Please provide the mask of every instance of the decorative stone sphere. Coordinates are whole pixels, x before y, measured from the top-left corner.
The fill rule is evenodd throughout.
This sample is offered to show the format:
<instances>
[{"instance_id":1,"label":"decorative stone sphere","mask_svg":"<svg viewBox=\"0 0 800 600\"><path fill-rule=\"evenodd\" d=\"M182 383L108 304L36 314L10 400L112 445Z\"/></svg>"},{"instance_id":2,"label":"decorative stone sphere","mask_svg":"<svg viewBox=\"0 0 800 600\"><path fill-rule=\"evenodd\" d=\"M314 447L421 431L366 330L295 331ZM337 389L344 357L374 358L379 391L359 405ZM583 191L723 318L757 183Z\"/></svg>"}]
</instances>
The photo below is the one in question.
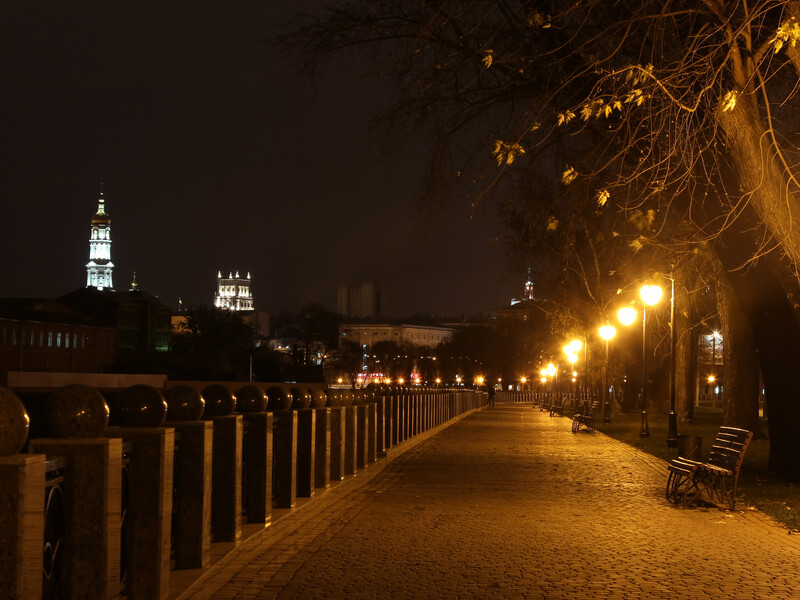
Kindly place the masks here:
<instances>
[{"instance_id":1,"label":"decorative stone sphere","mask_svg":"<svg viewBox=\"0 0 800 600\"><path fill-rule=\"evenodd\" d=\"M284 410L290 410L292 405L292 395L286 387L280 386L272 386L267 389L268 403L267 407L269 411Z\"/></svg>"},{"instance_id":2,"label":"decorative stone sphere","mask_svg":"<svg viewBox=\"0 0 800 600\"><path fill-rule=\"evenodd\" d=\"M28 436L30 420L21 400L9 389L0 386L0 456L7 456L15 454L23 447Z\"/></svg>"},{"instance_id":3,"label":"decorative stone sphere","mask_svg":"<svg viewBox=\"0 0 800 600\"><path fill-rule=\"evenodd\" d=\"M151 386L143 384L136 384L125 389L119 394L116 404L117 412L121 426L126 427L160 427L165 421L168 408L167 403L159 390Z\"/></svg>"},{"instance_id":4,"label":"decorative stone sphere","mask_svg":"<svg viewBox=\"0 0 800 600\"><path fill-rule=\"evenodd\" d=\"M206 418L231 415L236 410L236 397L224 384L211 384L203 389L202 392L206 404L204 416Z\"/></svg>"},{"instance_id":5,"label":"decorative stone sphere","mask_svg":"<svg viewBox=\"0 0 800 600\"><path fill-rule=\"evenodd\" d=\"M326 392L327 398L327 402L326 406L333 407L337 407L342 406L342 401L341 392L336 389L328 389Z\"/></svg>"},{"instance_id":6,"label":"decorative stone sphere","mask_svg":"<svg viewBox=\"0 0 800 600\"><path fill-rule=\"evenodd\" d=\"M240 388L235 395L237 400L236 405L238 413L250 413L265 412L267 405L267 397L264 391L259 387L251 383Z\"/></svg>"},{"instance_id":7,"label":"decorative stone sphere","mask_svg":"<svg viewBox=\"0 0 800 600\"><path fill-rule=\"evenodd\" d=\"M59 438L98 438L103 436L109 419L109 408L104 398L100 392L89 386L81 384L70 384L57 389L48 397L45 408L48 423L54 437Z\"/></svg>"},{"instance_id":8,"label":"decorative stone sphere","mask_svg":"<svg viewBox=\"0 0 800 600\"><path fill-rule=\"evenodd\" d=\"M166 390L165 397L167 404L167 421L177 421L181 422L198 420L202 417L205 407L205 400L199 391L192 387L187 385L177 385Z\"/></svg>"},{"instance_id":9,"label":"decorative stone sphere","mask_svg":"<svg viewBox=\"0 0 800 600\"><path fill-rule=\"evenodd\" d=\"M309 390L311 397L311 408L324 408L327 403L327 396L324 390L318 388Z\"/></svg>"},{"instance_id":10,"label":"decorative stone sphere","mask_svg":"<svg viewBox=\"0 0 800 600\"><path fill-rule=\"evenodd\" d=\"M354 402L354 396L352 390L342 390L341 393L342 402L342 406L352 406Z\"/></svg>"},{"instance_id":11,"label":"decorative stone sphere","mask_svg":"<svg viewBox=\"0 0 800 600\"><path fill-rule=\"evenodd\" d=\"M311 405L312 398L310 393L306 390L298 387L293 387L289 390L292 395L293 399L291 408L294 410L303 409L308 409Z\"/></svg>"}]
</instances>

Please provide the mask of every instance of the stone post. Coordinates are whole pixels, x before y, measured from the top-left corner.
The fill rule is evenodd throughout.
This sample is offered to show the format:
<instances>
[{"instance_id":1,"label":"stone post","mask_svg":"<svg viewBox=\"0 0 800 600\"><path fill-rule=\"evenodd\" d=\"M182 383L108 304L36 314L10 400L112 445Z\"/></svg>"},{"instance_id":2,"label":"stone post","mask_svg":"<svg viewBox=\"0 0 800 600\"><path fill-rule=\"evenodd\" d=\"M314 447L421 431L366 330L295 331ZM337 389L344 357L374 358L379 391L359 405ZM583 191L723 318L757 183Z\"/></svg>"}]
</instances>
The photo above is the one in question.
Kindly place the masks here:
<instances>
[{"instance_id":1,"label":"stone post","mask_svg":"<svg viewBox=\"0 0 800 600\"><path fill-rule=\"evenodd\" d=\"M344 406L345 430L345 445L344 466L343 471L344 475L354 475L357 471L357 467L356 436L357 432L356 423L356 406Z\"/></svg>"},{"instance_id":2,"label":"stone post","mask_svg":"<svg viewBox=\"0 0 800 600\"><path fill-rule=\"evenodd\" d=\"M130 524L127 546L129 568L126 575L126 597L135 600L163 599L169 595L171 530L173 491L174 445L175 433L173 428L162 428L167 412L167 404L160 391L153 387L141 384L128 387L117 397L116 408L121 426L107 429L108 437L120 438L131 446L131 457L128 467L130 498L128 512Z\"/></svg>"},{"instance_id":3,"label":"stone post","mask_svg":"<svg viewBox=\"0 0 800 600\"><path fill-rule=\"evenodd\" d=\"M211 498L211 534L213 542L234 542L241 538L243 420L241 415L232 414L236 408L237 397L223 384L212 384L203 389L202 394L205 400L204 418L211 421L213 425L212 479Z\"/></svg>"},{"instance_id":4,"label":"stone post","mask_svg":"<svg viewBox=\"0 0 800 600\"><path fill-rule=\"evenodd\" d=\"M330 482L336 482L341 481L344 476L345 452L345 428L344 407L338 406L334 406L330 408L331 427L330 430Z\"/></svg>"},{"instance_id":5,"label":"stone post","mask_svg":"<svg viewBox=\"0 0 800 600\"><path fill-rule=\"evenodd\" d=\"M354 407L356 410L356 441L355 445L356 455L356 468L363 470L368 465L367 458L368 426L367 419L367 406L363 404Z\"/></svg>"},{"instance_id":6,"label":"stone post","mask_svg":"<svg viewBox=\"0 0 800 600\"><path fill-rule=\"evenodd\" d=\"M274 486L275 504L277 508L293 508L296 504L296 478L297 456L297 432L298 428L297 413L290 410L276 410L273 414L275 428L273 441L274 473Z\"/></svg>"},{"instance_id":7,"label":"stone post","mask_svg":"<svg viewBox=\"0 0 800 600\"><path fill-rule=\"evenodd\" d=\"M331 444L331 408L315 408L316 416L315 441L314 482L315 487L323 490L328 488L330 484L331 473L330 468Z\"/></svg>"},{"instance_id":8,"label":"stone post","mask_svg":"<svg viewBox=\"0 0 800 600\"><path fill-rule=\"evenodd\" d=\"M45 455L18 455L28 436L29 418L23 404L15 394L6 388L0 388L0 549L0 594L12 598L40 599L42 594L43 557L42 552L44 536Z\"/></svg>"},{"instance_id":9,"label":"stone post","mask_svg":"<svg viewBox=\"0 0 800 600\"><path fill-rule=\"evenodd\" d=\"M168 389L164 394L168 407L166 426L174 428L176 437L173 471L173 531L172 548L176 569L205 568L210 563L213 426L211 422L198 420L203 415L205 403L204 399L198 391L186 385L180 385Z\"/></svg>"},{"instance_id":10,"label":"stone post","mask_svg":"<svg viewBox=\"0 0 800 600\"><path fill-rule=\"evenodd\" d=\"M375 462L377 458L377 406L375 402L371 402L365 405L366 415L366 425L367 429L366 436L366 463L369 464Z\"/></svg>"},{"instance_id":11,"label":"stone post","mask_svg":"<svg viewBox=\"0 0 800 600\"><path fill-rule=\"evenodd\" d=\"M109 416L109 410L104 398L97 390L85 385L73 384L58 389L47 400L46 410L48 423L55 438L31 440L29 447L30 453L43 453L50 457L62 456L68 458L69 470L63 488L68 535L65 556L65 585L71 598L106 600L117 596L121 590L120 578L122 513L122 439L102 438Z\"/></svg>"},{"instance_id":12,"label":"stone post","mask_svg":"<svg viewBox=\"0 0 800 600\"><path fill-rule=\"evenodd\" d=\"M265 412L255 412L243 414L246 430L243 459L244 463L246 482L243 499L245 516L248 523L269 524L271 519L272 498L273 440L273 415Z\"/></svg>"},{"instance_id":13,"label":"stone post","mask_svg":"<svg viewBox=\"0 0 800 600\"><path fill-rule=\"evenodd\" d=\"M10 456L0 456L0 545L3 549L0 564L0 596L11 598L40 599L42 591L42 553L44 530L45 454L20 455L15 454Z\"/></svg>"},{"instance_id":14,"label":"stone post","mask_svg":"<svg viewBox=\"0 0 800 600\"><path fill-rule=\"evenodd\" d=\"M242 415L212 416L213 434L211 513L211 534L213 542L232 542L241 539L242 487L243 420Z\"/></svg>"},{"instance_id":15,"label":"stone post","mask_svg":"<svg viewBox=\"0 0 800 600\"><path fill-rule=\"evenodd\" d=\"M392 445L396 445L402 442L402 428L401 423L403 415L401 399L399 395L395 392L390 396L392 403L392 417L391 421L392 429Z\"/></svg>"},{"instance_id":16,"label":"stone post","mask_svg":"<svg viewBox=\"0 0 800 600\"><path fill-rule=\"evenodd\" d=\"M374 399L375 413L375 432L376 436L375 443L376 456L385 456L385 413L385 408L386 406L385 397L376 395Z\"/></svg>"},{"instance_id":17,"label":"stone post","mask_svg":"<svg viewBox=\"0 0 800 600\"><path fill-rule=\"evenodd\" d=\"M296 496L308 498L313 497L315 492L315 459L316 427L316 411L312 409L302 409L296 411L297 419L297 433Z\"/></svg>"},{"instance_id":18,"label":"stone post","mask_svg":"<svg viewBox=\"0 0 800 600\"><path fill-rule=\"evenodd\" d=\"M65 556L65 575L70 597L103 600L117 596L120 592L122 455L122 439L97 438L93 439L39 439L30 441L30 452L43 453L50 457L65 456L69 463L69 472L64 483L64 495L69 531Z\"/></svg>"}]
</instances>

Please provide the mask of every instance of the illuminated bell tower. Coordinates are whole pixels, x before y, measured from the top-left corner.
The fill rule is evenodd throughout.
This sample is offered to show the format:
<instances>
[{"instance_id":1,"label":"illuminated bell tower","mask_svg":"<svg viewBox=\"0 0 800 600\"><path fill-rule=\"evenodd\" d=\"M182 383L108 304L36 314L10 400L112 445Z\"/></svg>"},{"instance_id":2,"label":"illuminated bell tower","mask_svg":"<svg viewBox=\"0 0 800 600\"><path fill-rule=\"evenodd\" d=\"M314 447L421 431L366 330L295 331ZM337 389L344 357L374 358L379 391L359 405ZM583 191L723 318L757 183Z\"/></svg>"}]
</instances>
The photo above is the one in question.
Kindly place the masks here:
<instances>
[{"instance_id":1,"label":"illuminated bell tower","mask_svg":"<svg viewBox=\"0 0 800 600\"><path fill-rule=\"evenodd\" d=\"M87 287L94 287L99 290L108 289L113 289L112 273L114 265L111 259L111 240L110 217L106 214L103 193L101 189L97 213L92 217L91 224L90 240L89 261L86 265L87 271Z\"/></svg>"}]
</instances>

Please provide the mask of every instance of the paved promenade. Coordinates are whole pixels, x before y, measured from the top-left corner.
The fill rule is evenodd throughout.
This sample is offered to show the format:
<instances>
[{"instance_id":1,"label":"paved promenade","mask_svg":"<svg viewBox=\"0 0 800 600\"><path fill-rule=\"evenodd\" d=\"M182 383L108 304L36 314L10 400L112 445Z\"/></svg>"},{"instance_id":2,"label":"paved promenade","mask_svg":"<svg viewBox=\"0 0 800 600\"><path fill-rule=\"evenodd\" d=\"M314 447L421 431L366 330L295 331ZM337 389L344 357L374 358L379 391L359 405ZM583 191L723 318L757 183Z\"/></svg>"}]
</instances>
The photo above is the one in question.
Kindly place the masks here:
<instances>
[{"instance_id":1,"label":"paved promenade","mask_svg":"<svg viewBox=\"0 0 800 600\"><path fill-rule=\"evenodd\" d=\"M666 476L664 463L599 434L571 434L568 420L519 405L499 404L494 408L477 411L392 460L380 473L345 492L330 491L246 543L214 567L182 596L187 599L336 598L405 598L658 599L800 598L800 536L791 535L754 510L679 509L666 502L663 495Z\"/></svg>"}]
</instances>

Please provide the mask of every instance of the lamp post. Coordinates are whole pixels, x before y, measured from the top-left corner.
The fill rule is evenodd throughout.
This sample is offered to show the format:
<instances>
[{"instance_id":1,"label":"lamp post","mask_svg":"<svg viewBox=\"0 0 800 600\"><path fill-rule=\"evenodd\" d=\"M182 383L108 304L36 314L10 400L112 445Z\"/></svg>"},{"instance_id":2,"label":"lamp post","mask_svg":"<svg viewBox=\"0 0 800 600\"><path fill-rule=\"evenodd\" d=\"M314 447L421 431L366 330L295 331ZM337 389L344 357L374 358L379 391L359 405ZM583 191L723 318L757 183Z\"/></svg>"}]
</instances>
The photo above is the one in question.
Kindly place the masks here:
<instances>
[{"instance_id":1,"label":"lamp post","mask_svg":"<svg viewBox=\"0 0 800 600\"><path fill-rule=\"evenodd\" d=\"M712 360L711 375L708 377L709 383L713 383L715 379L714 374L716 370L716 344L717 340L721 337L718 331L713 331L711 338L712 348ZM712 407L715 408L717 407L717 395L715 390L712 402Z\"/></svg>"},{"instance_id":2,"label":"lamp post","mask_svg":"<svg viewBox=\"0 0 800 600\"><path fill-rule=\"evenodd\" d=\"M678 441L676 403L676 325L675 289L674 266L670 275L671 287L670 310L670 410L668 414L668 430L666 440L667 447L673 448L677 447Z\"/></svg>"},{"instance_id":3,"label":"lamp post","mask_svg":"<svg viewBox=\"0 0 800 600\"><path fill-rule=\"evenodd\" d=\"M647 375L646 324L647 306L654 306L660 299L663 292L660 286L654 285L645 285L640 290L640 296L643 302L643 318L642 322L643 340L643 369L642 392L642 399L643 407L641 428L639 436L643 438L650 436L648 423L647 404Z\"/></svg>"},{"instance_id":4,"label":"lamp post","mask_svg":"<svg viewBox=\"0 0 800 600\"><path fill-rule=\"evenodd\" d=\"M599 332L600 337L605 340L605 345L604 382L603 395L604 393L603 416L603 423L607 424L611 422L611 408L609 396L608 375L609 351L609 341L616 335L616 329L612 326L608 324L600 327Z\"/></svg>"},{"instance_id":5,"label":"lamp post","mask_svg":"<svg viewBox=\"0 0 800 600\"><path fill-rule=\"evenodd\" d=\"M555 384L555 394L554 399L557 399L558 395L558 368L557 364L549 363L547 366L547 375L549 376L551 384L551 391L553 387L553 381ZM551 393L552 396L552 390Z\"/></svg>"},{"instance_id":6,"label":"lamp post","mask_svg":"<svg viewBox=\"0 0 800 600\"><path fill-rule=\"evenodd\" d=\"M578 353L582 347L584 350L584 379L583 383L584 399L584 408L588 402L588 360L586 339L582 342L576 339L571 341L568 345L564 347L564 351L574 370L574 364L578 358ZM576 397L575 408L577 410L578 399ZM575 386L579 389L581 386Z\"/></svg>"},{"instance_id":7,"label":"lamp post","mask_svg":"<svg viewBox=\"0 0 800 600\"><path fill-rule=\"evenodd\" d=\"M647 406L647 337L646 330L647 312L646 307L655 305L660 299L663 292L660 286L654 285L645 285L640 290L640 297L642 301L642 383L641 391L642 401L642 415L640 437L645 438L650 436L648 421ZM636 317L636 311L630 307L626 307L619 310L618 315L619 321L626 325L632 324Z\"/></svg>"},{"instance_id":8,"label":"lamp post","mask_svg":"<svg viewBox=\"0 0 800 600\"><path fill-rule=\"evenodd\" d=\"M570 363L571 367L570 371L574 371L574 364L577 359L577 355L575 352L574 342L571 342L565 346L564 345L563 351L566 356L569 363ZM577 396L574 400L573 405L577 412L577 407L578 401ZM568 387L568 391L572 389L571 387ZM580 342L577 343L580 344Z\"/></svg>"}]
</instances>

